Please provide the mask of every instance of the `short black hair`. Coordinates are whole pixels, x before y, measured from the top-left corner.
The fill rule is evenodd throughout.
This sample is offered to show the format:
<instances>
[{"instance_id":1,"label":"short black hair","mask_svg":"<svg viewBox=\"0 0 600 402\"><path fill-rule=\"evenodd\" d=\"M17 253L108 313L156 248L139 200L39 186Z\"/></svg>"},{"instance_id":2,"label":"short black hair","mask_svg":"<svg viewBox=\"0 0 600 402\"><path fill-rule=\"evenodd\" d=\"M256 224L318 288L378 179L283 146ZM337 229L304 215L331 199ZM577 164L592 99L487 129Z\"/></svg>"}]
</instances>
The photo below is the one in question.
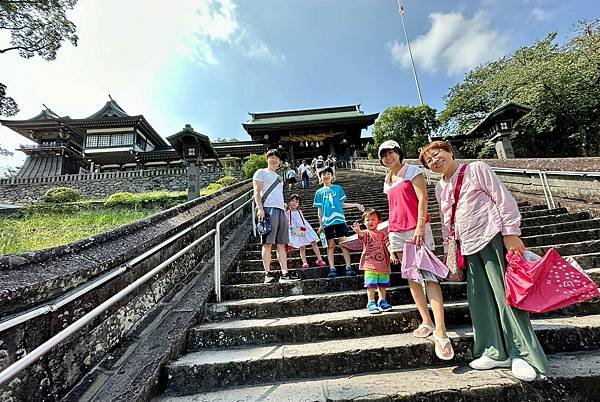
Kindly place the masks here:
<instances>
[{"instance_id":1,"label":"short black hair","mask_svg":"<svg viewBox=\"0 0 600 402\"><path fill-rule=\"evenodd\" d=\"M271 149L267 151L266 156L268 159L271 156L275 156L281 160L281 156L279 151L276 149Z\"/></svg>"},{"instance_id":2,"label":"short black hair","mask_svg":"<svg viewBox=\"0 0 600 402\"><path fill-rule=\"evenodd\" d=\"M333 176L334 174L333 169L330 167L326 167L319 172L319 177L321 177L324 173L328 172Z\"/></svg>"},{"instance_id":3,"label":"short black hair","mask_svg":"<svg viewBox=\"0 0 600 402\"><path fill-rule=\"evenodd\" d=\"M371 215L375 215L378 219L380 222L382 219L381 213L378 210L373 208L368 208L370 209L365 210L362 216L363 220L368 216Z\"/></svg>"}]
</instances>

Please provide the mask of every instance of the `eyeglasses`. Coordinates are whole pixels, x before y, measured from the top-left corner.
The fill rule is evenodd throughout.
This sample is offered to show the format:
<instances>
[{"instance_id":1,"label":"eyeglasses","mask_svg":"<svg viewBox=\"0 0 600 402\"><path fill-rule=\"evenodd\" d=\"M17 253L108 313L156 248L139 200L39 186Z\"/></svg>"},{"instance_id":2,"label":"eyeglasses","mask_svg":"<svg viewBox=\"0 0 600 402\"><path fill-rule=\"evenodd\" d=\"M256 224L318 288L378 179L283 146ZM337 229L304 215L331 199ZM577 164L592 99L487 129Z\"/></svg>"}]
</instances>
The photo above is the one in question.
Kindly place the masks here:
<instances>
[{"instance_id":1,"label":"eyeglasses","mask_svg":"<svg viewBox=\"0 0 600 402\"><path fill-rule=\"evenodd\" d=\"M437 150L433 152L429 158L425 159L425 162L427 166L430 166L434 160L435 159L437 159L440 153L440 150Z\"/></svg>"}]
</instances>

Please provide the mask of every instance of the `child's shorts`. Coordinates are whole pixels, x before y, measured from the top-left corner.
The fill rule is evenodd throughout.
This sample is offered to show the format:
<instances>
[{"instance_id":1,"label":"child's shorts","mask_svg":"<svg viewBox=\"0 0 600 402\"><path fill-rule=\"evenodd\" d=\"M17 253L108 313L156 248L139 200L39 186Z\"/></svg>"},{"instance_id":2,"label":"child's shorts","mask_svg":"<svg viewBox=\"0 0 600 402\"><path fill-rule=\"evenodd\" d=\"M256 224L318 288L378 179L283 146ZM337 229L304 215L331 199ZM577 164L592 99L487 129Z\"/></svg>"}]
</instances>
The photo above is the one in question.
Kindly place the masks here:
<instances>
[{"instance_id":1,"label":"child's shorts","mask_svg":"<svg viewBox=\"0 0 600 402\"><path fill-rule=\"evenodd\" d=\"M386 273L382 273L371 271L364 271L364 288L373 288L382 287L386 288L390 286L390 274Z\"/></svg>"},{"instance_id":2,"label":"child's shorts","mask_svg":"<svg viewBox=\"0 0 600 402\"><path fill-rule=\"evenodd\" d=\"M332 239L336 239L342 237L347 237L348 235L348 231L347 227L345 223L339 223L341 224L336 224L328 226L324 228L325 236L327 240Z\"/></svg>"}]
</instances>

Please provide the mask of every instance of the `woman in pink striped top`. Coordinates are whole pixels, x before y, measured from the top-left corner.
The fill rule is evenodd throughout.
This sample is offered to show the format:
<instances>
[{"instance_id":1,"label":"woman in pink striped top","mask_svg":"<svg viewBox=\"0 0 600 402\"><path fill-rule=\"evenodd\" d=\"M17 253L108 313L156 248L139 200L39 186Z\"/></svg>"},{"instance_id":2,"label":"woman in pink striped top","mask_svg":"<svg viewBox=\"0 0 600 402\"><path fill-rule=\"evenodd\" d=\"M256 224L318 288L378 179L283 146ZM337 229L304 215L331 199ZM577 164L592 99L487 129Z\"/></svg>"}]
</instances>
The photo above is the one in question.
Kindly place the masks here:
<instances>
[{"instance_id":1,"label":"woman in pink striped top","mask_svg":"<svg viewBox=\"0 0 600 402\"><path fill-rule=\"evenodd\" d=\"M472 162L466 168L462 185L456 206L454 233L466 262L467 276L467 294L474 335L473 355L478 358L469 364L473 369L482 370L500 367L512 367L512 374L519 379L529 382L537 377L536 370L543 375L550 371L546 357L537 339L526 312L506 305L505 297L504 276L506 265L505 253L522 253L525 247L519 236L521 218L516 201L488 165L482 162ZM454 159L451 146L443 141L435 141L423 148L419 158L422 164L436 173L442 173L442 178L436 187L436 197L439 204L445 253L446 252L452 207L455 202L454 189L458 179L459 165Z\"/></svg>"}]
</instances>

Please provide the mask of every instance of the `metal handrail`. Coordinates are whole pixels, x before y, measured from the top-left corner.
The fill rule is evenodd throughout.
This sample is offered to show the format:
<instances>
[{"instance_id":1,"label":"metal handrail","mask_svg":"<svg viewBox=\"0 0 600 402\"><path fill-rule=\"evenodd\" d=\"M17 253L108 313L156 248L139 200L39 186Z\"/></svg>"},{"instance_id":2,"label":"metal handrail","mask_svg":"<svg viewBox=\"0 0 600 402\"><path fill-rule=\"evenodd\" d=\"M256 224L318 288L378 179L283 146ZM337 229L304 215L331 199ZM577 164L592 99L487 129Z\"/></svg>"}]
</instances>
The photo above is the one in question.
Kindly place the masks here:
<instances>
[{"instance_id":1,"label":"metal handrail","mask_svg":"<svg viewBox=\"0 0 600 402\"><path fill-rule=\"evenodd\" d=\"M0 332L30 320L36 317L55 311L61 307L89 292L128 270L140 262L159 251L181 237L193 230L236 202L239 202L239 197L213 212L199 221L177 233L155 246L139 255L131 259L118 268L102 276L55 299L51 302L19 314L10 317L0 321ZM243 197L253 192L253 189L240 196Z\"/></svg>"},{"instance_id":2,"label":"metal handrail","mask_svg":"<svg viewBox=\"0 0 600 402\"><path fill-rule=\"evenodd\" d=\"M558 175L568 173L571 175L590 176L600 176L600 172L572 172L550 171L546 171L531 169L517 169L513 168L491 167L494 172L515 173L520 174L534 174L539 176L542 189L548 209L554 209L556 207L547 176L547 174L554 174ZM371 170L373 174L380 172L380 170L375 168L376 164L371 164ZM426 173L426 177L429 184L430 175ZM364 168L365 171L368 171L368 168ZM358 166L353 169L357 170ZM427 168L426 171L430 171Z\"/></svg>"},{"instance_id":3,"label":"metal handrail","mask_svg":"<svg viewBox=\"0 0 600 402\"><path fill-rule=\"evenodd\" d=\"M211 230L178 252L132 283L74 322L54 336L8 367L0 373L0 385L2 385L26 368L74 333L85 326L109 308L127 296L184 254L214 233L216 229Z\"/></svg>"},{"instance_id":4,"label":"metal handrail","mask_svg":"<svg viewBox=\"0 0 600 402\"><path fill-rule=\"evenodd\" d=\"M173 262L186 253L192 248L216 232L216 228L209 231L138 279L71 324L54 336L8 367L0 373L0 386L12 378L74 333L86 325L113 305L125 297ZM92 282L56 299L56 301L45 305L11 318L0 323L0 331L7 329L41 315L55 310L90 291L111 279L121 274L131 267L195 228L239 200L237 197L236 199L221 207L193 225L183 230L137 257L132 259L122 266ZM249 202L252 198L227 216L222 221L228 218ZM253 192L251 189L240 197L243 197Z\"/></svg>"},{"instance_id":5,"label":"metal handrail","mask_svg":"<svg viewBox=\"0 0 600 402\"><path fill-rule=\"evenodd\" d=\"M254 198L252 197L241 205L233 211L219 221L217 222L215 230L214 253L214 276L215 290L216 300L219 304L222 300L221 291L221 256L220 233L220 228L222 223L223 223L235 214L249 203L252 202L252 222L254 222L255 214L254 202ZM253 225L255 231L255 226Z\"/></svg>"}]
</instances>

